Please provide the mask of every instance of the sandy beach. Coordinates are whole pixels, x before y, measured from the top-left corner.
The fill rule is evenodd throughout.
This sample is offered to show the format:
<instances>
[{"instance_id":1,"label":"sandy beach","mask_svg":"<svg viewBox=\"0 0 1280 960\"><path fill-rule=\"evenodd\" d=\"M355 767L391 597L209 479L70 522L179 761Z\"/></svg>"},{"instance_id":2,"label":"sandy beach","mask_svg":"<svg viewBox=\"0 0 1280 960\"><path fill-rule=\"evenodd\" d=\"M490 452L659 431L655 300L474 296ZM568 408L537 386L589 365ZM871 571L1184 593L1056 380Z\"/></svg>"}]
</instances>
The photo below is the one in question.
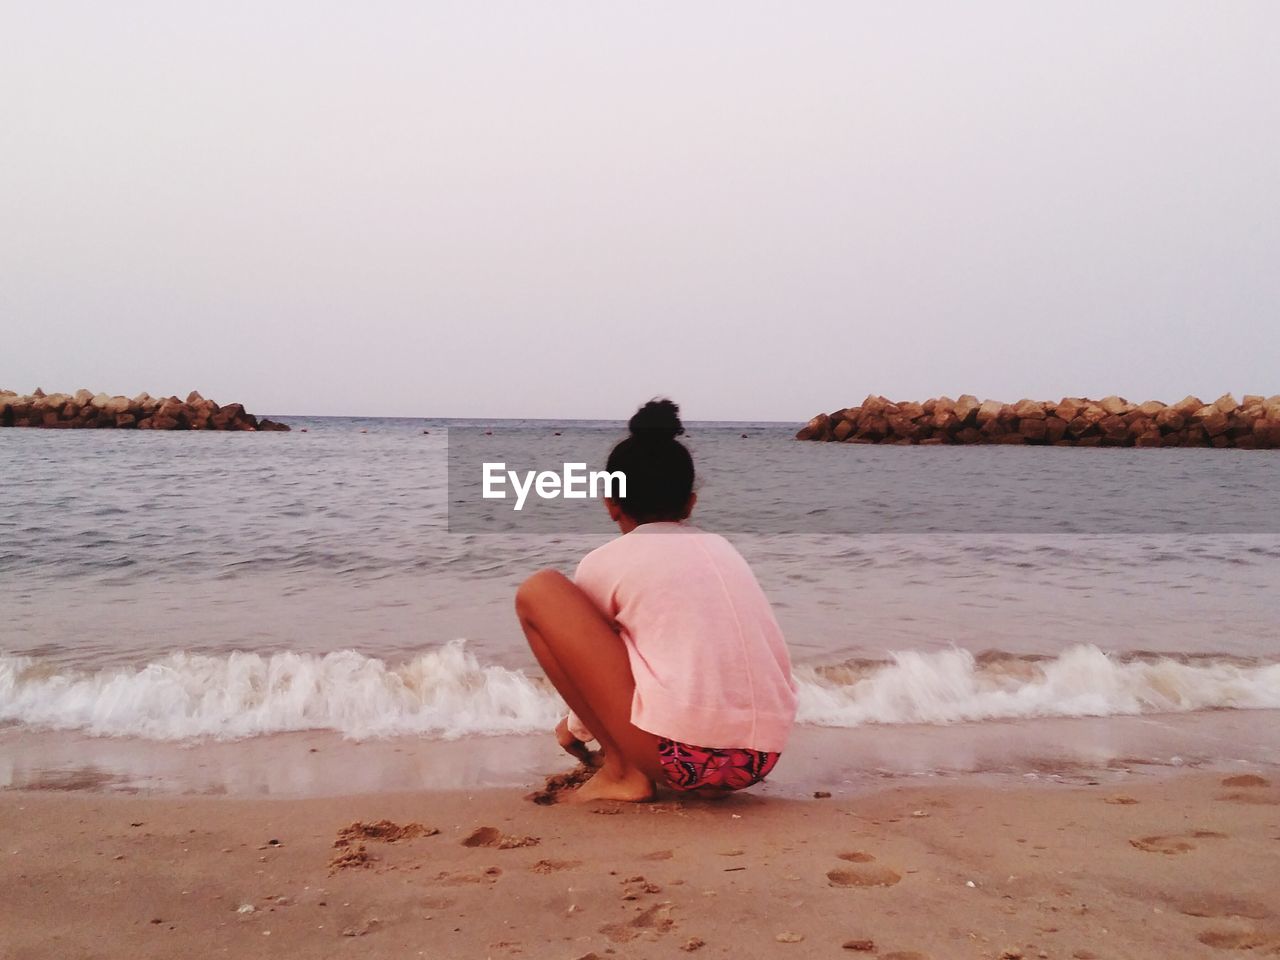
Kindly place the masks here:
<instances>
[{"instance_id":1,"label":"sandy beach","mask_svg":"<svg viewBox=\"0 0 1280 960\"><path fill-rule=\"evenodd\" d=\"M960 958L1148 958L1280 955L1280 786L1256 773L1189 772L1109 782L919 781L804 797L743 794L717 803L669 800L645 805L536 806L511 789L290 799L94 793L63 789L11 790L0 794L0 928L3 959L139 957L672 957L684 952L733 957L869 956L889 960Z\"/></svg>"}]
</instances>

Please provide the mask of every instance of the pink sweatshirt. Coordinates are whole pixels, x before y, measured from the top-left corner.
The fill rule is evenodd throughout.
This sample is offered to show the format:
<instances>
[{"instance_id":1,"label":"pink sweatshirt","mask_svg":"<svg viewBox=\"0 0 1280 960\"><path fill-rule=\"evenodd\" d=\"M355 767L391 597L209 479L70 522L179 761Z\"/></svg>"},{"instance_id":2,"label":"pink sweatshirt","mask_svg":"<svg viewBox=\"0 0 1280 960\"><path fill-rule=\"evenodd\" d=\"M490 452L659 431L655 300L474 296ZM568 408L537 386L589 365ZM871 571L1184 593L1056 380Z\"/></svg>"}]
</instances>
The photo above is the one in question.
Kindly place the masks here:
<instances>
[{"instance_id":1,"label":"pink sweatshirt","mask_svg":"<svg viewBox=\"0 0 1280 960\"><path fill-rule=\"evenodd\" d=\"M630 719L637 727L662 737L704 747L782 751L796 713L796 696L786 644L768 601L745 560L725 538L681 523L647 523L591 552L578 564L575 582L617 628L626 646L636 684ZM572 713L569 728L583 740L593 738Z\"/></svg>"}]
</instances>

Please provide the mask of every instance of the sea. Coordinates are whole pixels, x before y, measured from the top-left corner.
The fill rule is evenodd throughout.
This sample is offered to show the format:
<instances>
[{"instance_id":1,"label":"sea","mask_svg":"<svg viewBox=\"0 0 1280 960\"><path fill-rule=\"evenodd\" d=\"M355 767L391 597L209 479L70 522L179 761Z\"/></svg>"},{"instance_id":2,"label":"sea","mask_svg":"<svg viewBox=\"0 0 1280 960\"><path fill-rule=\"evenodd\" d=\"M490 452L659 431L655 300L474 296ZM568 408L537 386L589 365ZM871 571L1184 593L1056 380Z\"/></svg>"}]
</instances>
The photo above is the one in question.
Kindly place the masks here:
<instances>
[{"instance_id":1,"label":"sea","mask_svg":"<svg viewBox=\"0 0 1280 960\"><path fill-rule=\"evenodd\" d=\"M285 734L321 737L351 750L441 744L440 759L501 738L508 755L528 744L538 757L563 704L536 669L512 613L513 592L524 577L547 566L571 574L580 557L618 533L595 501L548 524L526 526L508 502L480 501L478 468L457 452L488 440L503 463L541 465L572 454L598 466L626 428L614 422L274 417L291 425L291 433L0 430L0 787L25 785L60 756L148 757L150 751L216 744L225 768ZM1167 730L1142 760L1165 762L1280 761L1280 455L1259 451L866 446L796 442L794 423L693 423L687 437L700 471L694 523L726 535L749 560L775 609L792 651L811 771L829 754L848 766L862 743L944 743L947 749L912 753L915 772L944 769L960 744L1038 735L1040 743L1069 741L1083 730L1096 748L1123 717ZM1178 718L1204 719L1220 736L1204 739ZM438 781L428 761L400 785Z\"/></svg>"}]
</instances>

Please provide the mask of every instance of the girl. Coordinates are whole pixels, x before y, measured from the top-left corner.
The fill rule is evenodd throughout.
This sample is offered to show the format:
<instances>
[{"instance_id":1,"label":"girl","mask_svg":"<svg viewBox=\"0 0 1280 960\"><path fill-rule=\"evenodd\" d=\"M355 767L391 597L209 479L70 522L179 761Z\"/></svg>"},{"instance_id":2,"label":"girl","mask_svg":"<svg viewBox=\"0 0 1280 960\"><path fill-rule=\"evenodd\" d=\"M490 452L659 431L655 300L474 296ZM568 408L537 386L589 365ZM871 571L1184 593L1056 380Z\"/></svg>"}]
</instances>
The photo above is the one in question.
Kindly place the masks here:
<instances>
[{"instance_id":1,"label":"girl","mask_svg":"<svg viewBox=\"0 0 1280 960\"><path fill-rule=\"evenodd\" d=\"M533 653L572 711L556 730L561 746L580 757L587 753L582 740L598 739L603 751L603 766L571 799L646 801L660 784L678 790L726 791L747 787L763 779L775 765L795 718L796 697L786 645L768 602L745 560L726 540L685 523L695 503L693 458L677 437L684 432L675 403L663 400L646 403L629 421L630 434L610 452L606 469L626 475L625 496L604 503L623 535L586 555L572 581L550 569L531 576L516 592L516 611Z\"/></svg>"}]
</instances>

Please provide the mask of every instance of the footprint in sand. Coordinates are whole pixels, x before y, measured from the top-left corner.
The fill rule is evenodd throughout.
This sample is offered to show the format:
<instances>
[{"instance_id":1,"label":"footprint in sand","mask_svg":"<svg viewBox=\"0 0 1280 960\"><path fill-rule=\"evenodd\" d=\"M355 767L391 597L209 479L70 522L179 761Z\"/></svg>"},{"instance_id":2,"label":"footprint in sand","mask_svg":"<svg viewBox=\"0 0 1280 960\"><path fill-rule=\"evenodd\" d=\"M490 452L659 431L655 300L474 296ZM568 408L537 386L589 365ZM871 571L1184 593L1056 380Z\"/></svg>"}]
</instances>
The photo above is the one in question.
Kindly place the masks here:
<instances>
[{"instance_id":1,"label":"footprint in sand","mask_svg":"<svg viewBox=\"0 0 1280 960\"><path fill-rule=\"evenodd\" d=\"M1274 791L1258 793L1254 790L1271 787L1271 782L1265 778L1252 774L1225 777L1221 782L1224 787L1243 788L1217 796L1216 800L1258 805L1280 805L1280 796Z\"/></svg>"},{"instance_id":2,"label":"footprint in sand","mask_svg":"<svg viewBox=\"0 0 1280 960\"><path fill-rule=\"evenodd\" d=\"M1280 806L1280 796L1237 791L1232 793L1223 794L1214 798L1219 801L1226 801L1253 805Z\"/></svg>"},{"instance_id":3,"label":"footprint in sand","mask_svg":"<svg viewBox=\"0 0 1280 960\"><path fill-rule=\"evenodd\" d=\"M876 858L872 855L861 851L851 851L835 854L838 858L849 862L858 863L869 863L875 861Z\"/></svg>"},{"instance_id":4,"label":"footprint in sand","mask_svg":"<svg viewBox=\"0 0 1280 960\"><path fill-rule=\"evenodd\" d=\"M496 883L502 872L498 867L488 867L483 872L469 873L452 873L445 871L438 873L434 878L436 883L447 886L470 885L489 883Z\"/></svg>"},{"instance_id":5,"label":"footprint in sand","mask_svg":"<svg viewBox=\"0 0 1280 960\"><path fill-rule=\"evenodd\" d=\"M1232 787L1267 787L1271 785L1269 781L1263 777L1252 774L1246 774L1227 777L1221 781L1221 786Z\"/></svg>"},{"instance_id":6,"label":"footprint in sand","mask_svg":"<svg viewBox=\"0 0 1280 960\"><path fill-rule=\"evenodd\" d=\"M1201 830L1182 835L1154 836L1132 839L1128 842L1140 851L1173 855L1189 852L1196 849L1196 845L1190 841L1196 839L1226 839L1226 835L1212 831L1205 831Z\"/></svg>"},{"instance_id":7,"label":"footprint in sand","mask_svg":"<svg viewBox=\"0 0 1280 960\"><path fill-rule=\"evenodd\" d=\"M663 901L646 909L630 920L601 926L600 931L614 943L626 943L644 934L666 934L676 925L670 914L672 903Z\"/></svg>"},{"instance_id":8,"label":"footprint in sand","mask_svg":"<svg viewBox=\"0 0 1280 960\"><path fill-rule=\"evenodd\" d=\"M1257 920L1266 919L1271 915L1270 911L1260 904L1213 892L1198 892L1185 895L1173 902L1173 906L1181 913L1188 916L1203 918L1224 918L1237 917Z\"/></svg>"},{"instance_id":9,"label":"footprint in sand","mask_svg":"<svg viewBox=\"0 0 1280 960\"><path fill-rule=\"evenodd\" d=\"M1280 952L1280 934L1273 932L1268 933L1248 930L1210 930L1200 934L1197 938L1201 943L1216 949L1240 951L1265 951L1268 955Z\"/></svg>"},{"instance_id":10,"label":"footprint in sand","mask_svg":"<svg viewBox=\"0 0 1280 960\"><path fill-rule=\"evenodd\" d=\"M511 849L536 845L541 841L536 837L526 836L522 837L504 835L497 828L490 826L483 826L477 828L461 841L462 845L470 848L481 847L494 847L500 849Z\"/></svg>"},{"instance_id":11,"label":"footprint in sand","mask_svg":"<svg viewBox=\"0 0 1280 960\"><path fill-rule=\"evenodd\" d=\"M855 853L838 855L842 858L856 865L850 867L833 869L826 874L830 885L840 887L885 887L895 885L901 880L901 875L892 869L872 862L874 858L867 854ZM857 857L868 859L851 859Z\"/></svg>"},{"instance_id":12,"label":"footprint in sand","mask_svg":"<svg viewBox=\"0 0 1280 960\"><path fill-rule=\"evenodd\" d=\"M530 867L530 871L541 874L548 874L562 870L566 870L575 868L581 865L581 861L570 860L540 859Z\"/></svg>"}]
</instances>

